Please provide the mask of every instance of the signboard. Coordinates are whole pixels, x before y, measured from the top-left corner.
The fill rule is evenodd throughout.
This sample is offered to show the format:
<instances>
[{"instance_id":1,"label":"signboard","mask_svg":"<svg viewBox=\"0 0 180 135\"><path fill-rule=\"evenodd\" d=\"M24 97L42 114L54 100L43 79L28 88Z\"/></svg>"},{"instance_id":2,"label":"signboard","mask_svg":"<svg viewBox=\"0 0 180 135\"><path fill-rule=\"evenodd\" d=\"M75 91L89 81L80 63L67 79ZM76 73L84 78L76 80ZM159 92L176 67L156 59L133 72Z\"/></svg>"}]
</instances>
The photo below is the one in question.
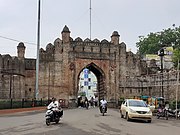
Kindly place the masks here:
<instances>
[{"instance_id":1,"label":"signboard","mask_svg":"<svg viewBox=\"0 0 180 135\"><path fill-rule=\"evenodd\" d=\"M84 78L88 78L88 74L84 74Z\"/></svg>"},{"instance_id":2,"label":"signboard","mask_svg":"<svg viewBox=\"0 0 180 135\"><path fill-rule=\"evenodd\" d=\"M89 71L86 67L83 72L84 72L84 78L88 78L89 76L88 77L89 73Z\"/></svg>"},{"instance_id":3,"label":"signboard","mask_svg":"<svg viewBox=\"0 0 180 135\"><path fill-rule=\"evenodd\" d=\"M150 60L155 59L156 60L160 60L160 57L158 55L154 54L146 54L146 60Z\"/></svg>"}]
</instances>

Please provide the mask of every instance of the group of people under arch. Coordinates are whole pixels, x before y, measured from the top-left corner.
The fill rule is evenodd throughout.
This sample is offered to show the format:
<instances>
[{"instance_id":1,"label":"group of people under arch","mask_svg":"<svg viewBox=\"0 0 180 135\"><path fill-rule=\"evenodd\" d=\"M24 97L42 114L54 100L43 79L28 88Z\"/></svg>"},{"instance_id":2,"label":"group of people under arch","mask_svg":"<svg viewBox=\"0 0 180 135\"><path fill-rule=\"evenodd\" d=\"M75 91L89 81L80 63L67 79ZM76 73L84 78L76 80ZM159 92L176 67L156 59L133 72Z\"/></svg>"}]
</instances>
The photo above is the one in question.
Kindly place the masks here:
<instances>
[{"instance_id":1,"label":"group of people under arch","mask_svg":"<svg viewBox=\"0 0 180 135\"><path fill-rule=\"evenodd\" d=\"M91 107L95 107L98 106L98 97L97 96L95 97L91 97L89 100L87 97L83 96L78 96L77 106L80 107L84 108L85 106L85 102L87 101Z\"/></svg>"}]
</instances>

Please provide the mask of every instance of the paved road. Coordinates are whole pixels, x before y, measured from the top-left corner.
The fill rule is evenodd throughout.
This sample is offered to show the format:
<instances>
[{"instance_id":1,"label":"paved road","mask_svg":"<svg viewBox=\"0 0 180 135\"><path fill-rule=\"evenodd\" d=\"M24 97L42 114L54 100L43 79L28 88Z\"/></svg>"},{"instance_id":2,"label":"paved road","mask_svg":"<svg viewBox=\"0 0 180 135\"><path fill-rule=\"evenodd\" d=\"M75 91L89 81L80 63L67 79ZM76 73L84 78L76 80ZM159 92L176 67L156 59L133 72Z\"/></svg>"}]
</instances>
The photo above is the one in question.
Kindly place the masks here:
<instances>
[{"instance_id":1,"label":"paved road","mask_svg":"<svg viewBox=\"0 0 180 135\"><path fill-rule=\"evenodd\" d=\"M134 121L128 122L124 119L120 118L118 110L112 109L108 109L108 114L105 116L103 116L99 113L98 108L92 108L88 110L84 109L78 109L74 109L64 110L64 116L62 120L61 120L59 124L51 124L50 126L46 126L45 121L45 111L37 112L36 111L23 113L18 113L7 115L0 116L0 135L57 135L180 135L180 120L171 119L167 121L162 119L158 120L155 117L152 121L152 123L148 123L140 121Z\"/></svg>"}]
</instances>

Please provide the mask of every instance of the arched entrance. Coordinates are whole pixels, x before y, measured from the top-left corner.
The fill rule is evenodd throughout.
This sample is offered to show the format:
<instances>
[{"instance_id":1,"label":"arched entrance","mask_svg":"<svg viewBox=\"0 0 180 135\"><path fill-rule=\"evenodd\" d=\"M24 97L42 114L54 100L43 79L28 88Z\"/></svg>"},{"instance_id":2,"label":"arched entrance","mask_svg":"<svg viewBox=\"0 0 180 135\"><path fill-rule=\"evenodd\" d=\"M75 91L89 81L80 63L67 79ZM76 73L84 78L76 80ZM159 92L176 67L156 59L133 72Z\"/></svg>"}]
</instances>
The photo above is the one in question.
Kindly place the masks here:
<instances>
[{"instance_id":1,"label":"arched entrance","mask_svg":"<svg viewBox=\"0 0 180 135\"><path fill-rule=\"evenodd\" d=\"M79 76L81 75L80 74L85 71L86 72L86 68L88 72L87 74L89 74L91 72L96 76L97 82L96 88L97 90L96 96L97 95L99 100L103 98L101 97L106 97L105 80L105 75L104 73L96 64L92 63L87 65L80 71L80 72L78 76L78 79L83 78ZM91 81L91 79L85 77L87 75L85 75L85 73L83 74L84 76L83 76L84 78L82 79L88 82L87 85L89 85ZM77 93L78 91L82 91L81 89L81 85L79 85L79 81L81 80L76 81L78 82L78 89ZM85 84L86 86L86 82L82 82L85 83L82 85L84 86L84 84ZM86 95L84 96L87 96L87 92L85 90Z\"/></svg>"}]
</instances>

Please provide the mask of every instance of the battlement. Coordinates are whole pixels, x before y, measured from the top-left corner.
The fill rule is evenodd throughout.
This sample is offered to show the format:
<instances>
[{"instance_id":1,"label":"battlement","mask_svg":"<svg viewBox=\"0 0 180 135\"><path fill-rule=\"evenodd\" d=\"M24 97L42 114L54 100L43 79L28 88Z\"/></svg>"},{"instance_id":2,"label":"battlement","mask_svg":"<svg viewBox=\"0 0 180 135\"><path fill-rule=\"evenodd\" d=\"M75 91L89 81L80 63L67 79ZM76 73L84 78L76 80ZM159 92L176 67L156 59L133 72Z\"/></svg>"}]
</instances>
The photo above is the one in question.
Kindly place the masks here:
<instances>
[{"instance_id":1,"label":"battlement","mask_svg":"<svg viewBox=\"0 0 180 135\"><path fill-rule=\"evenodd\" d=\"M83 40L82 38L78 37L74 39L71 36L70 38L70 33L71 33L68 27L67 28L66 24L61 33L62 35L62 40L59 38L56 39L53 44L51 43L47 44L46 48L45 50L41 48L40 51L40 59L43 60L47 59L52 60L56 58L53 56L57 55L58 57L65 52L67 53L70 52L79 52L89 53L93 53L110 54L116 52L120 49L119 48L125 52L126 52L126 44L124 43L119 43L119 38L120 36L117 31L114 31L111 36L111 41L105 40L107 39L100 40L96 38L92 40L88 38L87 38Z\"/></svg>"}]
</instances>

